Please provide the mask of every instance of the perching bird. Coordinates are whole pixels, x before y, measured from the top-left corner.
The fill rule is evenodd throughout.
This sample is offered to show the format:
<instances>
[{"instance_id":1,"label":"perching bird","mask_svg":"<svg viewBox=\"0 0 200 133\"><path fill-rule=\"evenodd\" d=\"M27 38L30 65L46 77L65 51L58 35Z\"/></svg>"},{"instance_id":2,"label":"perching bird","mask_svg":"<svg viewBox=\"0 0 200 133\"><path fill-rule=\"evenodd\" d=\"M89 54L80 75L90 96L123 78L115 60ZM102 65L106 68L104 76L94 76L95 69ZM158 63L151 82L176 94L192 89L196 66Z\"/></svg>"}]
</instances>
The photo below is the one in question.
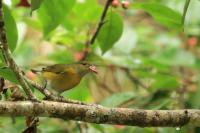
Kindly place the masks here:
<instances>
[{"instance_id":1,"label":"perching bird","mask_svg":"<svg viewBox=\"0 0 200 133\"><path fill-rule=\"evenodd\" d=\"M61 93L74 87L78 85L83 77L88 73L91 72L97 73L96 68L95 66L90 64L86 62L77 62L79 63L69 64L57 64L43 68L42 69L41 71L33 70L32 70L34 73L41 72L42 75L49 84L51 88L57 92L57 94L61 94Z\"/></svg>"}]
</instances>

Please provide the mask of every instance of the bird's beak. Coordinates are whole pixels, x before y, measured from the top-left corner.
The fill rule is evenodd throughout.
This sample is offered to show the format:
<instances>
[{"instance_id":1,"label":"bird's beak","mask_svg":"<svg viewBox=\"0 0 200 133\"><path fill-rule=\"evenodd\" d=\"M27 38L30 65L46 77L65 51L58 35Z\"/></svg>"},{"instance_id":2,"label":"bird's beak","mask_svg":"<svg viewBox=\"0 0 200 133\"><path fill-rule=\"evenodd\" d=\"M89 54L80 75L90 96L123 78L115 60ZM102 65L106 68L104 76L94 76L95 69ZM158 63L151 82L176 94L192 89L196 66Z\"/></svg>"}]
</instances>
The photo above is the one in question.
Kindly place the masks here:
<instances>
[{"instance_id":1,"label":"bird's beak","mask_svg":"<svg viewBox=\"0 0 200 133\"><path fill-rule=\"evenodd\" d=\"M96 66L92 65L90 67L89 65L89 70L97 74L98 73L96 69Z\"/></svg>"}]
</instances>

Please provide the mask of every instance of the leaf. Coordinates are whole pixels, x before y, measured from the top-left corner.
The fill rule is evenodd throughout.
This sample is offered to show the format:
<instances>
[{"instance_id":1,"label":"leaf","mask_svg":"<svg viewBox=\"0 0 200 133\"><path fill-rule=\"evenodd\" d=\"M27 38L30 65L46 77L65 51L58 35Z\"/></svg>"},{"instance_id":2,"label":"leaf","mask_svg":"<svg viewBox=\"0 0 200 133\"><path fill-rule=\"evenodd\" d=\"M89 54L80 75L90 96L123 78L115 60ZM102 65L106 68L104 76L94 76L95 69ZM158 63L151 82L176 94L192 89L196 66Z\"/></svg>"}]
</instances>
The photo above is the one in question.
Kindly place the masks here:
<instances>
[{"instance_id":1,"label":"leaf","mask_svg":"<svg viewBox=\"0 0 200 133\"><path fill-rule=\"evenodd\" d=\"M18 81L15 75L11 69L7 68L0 68L0 76L1 76L6 79L14 83L18 84Z\"/></svg>"},{"instance_id":2,"label":"leaf","mask_svg":"<svg viewBox=\"0 0 200 133\"><path fill-rule=\"evenodd\" d=\"M42 30L42 27L40 21L38 19L24 18L24 22L29 26L32 28L33 28L40 31Z\"/></svg>"},{"instance_id":3,"label":"leaf","mask_svg":"<svg viewBox=\"0 0 200 133\"><path fill-rule=\"evenodd\" d=\"M91 123L90 125L102 133L106 132L105 131L104 127L102 125L98 124Z\"/></svg>"},{"instance_id":4,"label":"leaf","mask_svg":"<svg viewBox=\"0 0 200 133\"><path fill-rule=\"evenodd\" d=\"M176 77L170 76L156 75L154 77L155 81L152 85L151 87L153 91L154 90L160 89L163 90L174 90L178 88L179 86L178 79L177 81Z\"/></svg>"},{"instance_id":5,"label":"leaf","mask_svg":"<svg viewBox=\"0 0 200 133\"><path fill-rule=\"evenodd\" d=\"M4 60L4 58L1 51L0 53L0 66L1 68ZM3 64L3 66L4 66L4 65Z\"/></svg>"},{"instance_id":6,"label":"leaf","mask_svg":"<svg viewBox=\"0 0 200 133\"><path fill-rule=\"evenodd\" d=\"M82 101L87 101L90 95L89 89L87 88L86 81L85 83L83 79L81 82L81 83L72 89L69 90L64 93L63 92L63 96L71 99L74 99Z\"/></svg>"},{"instance_id":7,"label":"leaf","mask_svg":"<svg viewBox=\"0 0 200 133\"><path fill-rule=\"evenodd\" d=\"M192 108L200 108L200 104L199 100L200 94L200 76L198 76L197 79L198 79L197 82L197 90L194 92L196 93L192 93L188 102L191 104Z\"/></svg>"},{"instance_id":8,"label":"leaf","mask_svg":"<svg viewBox=\"0 0 200 133\"><path fill-rule=\"evenodd\" d=\"M74 5L72 13L68 15L66 20L62 22L63 27L70 31L76 29L76 28L81 26L81 28L78 32L81 30L86 31L84 30L88 28L88 24L96 24L98 21L102 11L102 6L97 2L99 1L93 0L86 0L83 2L78 2ZM76 33L76 37L78 37L77 35Z\"/></svg>"},{"instance_id":9,"label":"leaf","mask_svg":"<svg viewBox=\"0 0 200 133\"><path fill-rule=\"evenodd\" d=\"M5 25L6 33L8 44L9 47L12 52L15 50L17 43L18 37L18 33L16 23L11 13L9 8L5 5L3 5L4 17Z\"/></svg>"},{"instance_id":10,"label":"leaf","mask_svg":"<svg viewBox=\"0 0 200 133\"><path fill-rule=\"evenodd\" d=\"M60 1L54 0L43 0L43 1L39 9L38 10L38 16L41 22L43 27L44 35L46 36L60 24L66 17L69 12L72 8L75 3L75 0L58 0Z\"/></svg>"},{"instance_id":11,"label":"leaf","mask_svg":"<svg viewBox=\"0 0 200 133\"><path fill-rule=\"evenodd\" d=\"M181 23L182 19L181 14L172 9L161 4L155 3L134 3L132 6L132 7L137 9L141 9L147 12L157 21L163 25L169 28L174 29L174 28L178 30L182 30L182 21Z\"/></svg>"},{"instance_id":12,"label":"leaf","mask_svg":"<svg viewBox=\"0 0 200 133\"><path fill-rule=\"evenodd\" d=\"M150 109L156 110L161 109L166 109L166 106L173 101L169 98L162 98L160 99L155 101L151 101L147 107L145 108Z\"/></svg>"},{"instance_id":13,"label":"leaf","mask_svg":"<svg viewBox=\"0 0 200 133\"><path fill-rule=\"evenodd\" d=\"M180 50L175 48L168 48L164 51L160 51L162 52L156 54L153 58L153 60L159 63L172 66L194 66L196 62L195 56L191 53L187 51L183 50Z\"/></svg>"},{"instance_id":14,"label":"leaf","mask_svg":"<svg viewBox=\"0 0 200 133\"><path fill-rule=\"evenodd\" d=\"M58 50L60 51L57 51L53 53L48 55L48 59L55 61L57 63L62 63L60 64L64 63L68 63L73 62L73 56L71 52L67 52L63 50Z\"/></svg>"},{"instance_id":15,"label":"leaf","mask_svg":"<svg viewBox=\"0 0 200 133\"><path fill-rule=\"evenodd\" d=\"M113 47L114 44L118 41L122 34L123 30L123 23L121 17L117 14L113 12L109 12L111 13L108 13L105 20L107 21L105 23L102 27L97 37L98 41L99 41L100 47L103 53L104 53L109 50L109 49Z\"/></svg>"},{"instance_id":16,"label":"leaf","mask_svg":"<svg viewBox=\"0 0 200 133\"><path fill-rule=\"evenodd\" d=\"M44 0L31 0L31 15L33 11L38 9L43 1Z\"/></svg>"},{"instance_id":17,"label":"leaf","mask_svg":"<svg viewBox=\"0 0 200 133\"><path fill-rule=\"evenodd\" d=\"M132 92L119 92L121 93L116 93L108 97L101 102L101 103L103 106L114 107L121 104L122 103L130 99L135 98L135 94Z\"/></svg>"}]
</instances>

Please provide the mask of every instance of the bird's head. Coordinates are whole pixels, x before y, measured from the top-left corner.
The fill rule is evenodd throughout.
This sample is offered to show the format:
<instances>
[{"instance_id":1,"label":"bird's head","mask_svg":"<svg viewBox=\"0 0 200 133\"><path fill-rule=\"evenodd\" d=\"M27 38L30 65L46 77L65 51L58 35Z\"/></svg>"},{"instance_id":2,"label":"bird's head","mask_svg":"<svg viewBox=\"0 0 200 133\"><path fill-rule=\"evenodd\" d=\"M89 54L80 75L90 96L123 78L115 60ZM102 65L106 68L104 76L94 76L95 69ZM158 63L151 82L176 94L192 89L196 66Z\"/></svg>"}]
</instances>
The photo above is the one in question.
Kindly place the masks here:
<instances>
[{"instance_id":1,"label":"bird's head","mask_svg":"<svg viewBox=\"0 0 200 133\"><path fill-rule=\"evenodd\" d=\"M98 74L97 73L96 66L93 65L87 62L83 61L81 62L79 62L75 64L76 69L78 73L82 76L83 76L88 73L91 72Z\"/></svg>"}]
</instances>

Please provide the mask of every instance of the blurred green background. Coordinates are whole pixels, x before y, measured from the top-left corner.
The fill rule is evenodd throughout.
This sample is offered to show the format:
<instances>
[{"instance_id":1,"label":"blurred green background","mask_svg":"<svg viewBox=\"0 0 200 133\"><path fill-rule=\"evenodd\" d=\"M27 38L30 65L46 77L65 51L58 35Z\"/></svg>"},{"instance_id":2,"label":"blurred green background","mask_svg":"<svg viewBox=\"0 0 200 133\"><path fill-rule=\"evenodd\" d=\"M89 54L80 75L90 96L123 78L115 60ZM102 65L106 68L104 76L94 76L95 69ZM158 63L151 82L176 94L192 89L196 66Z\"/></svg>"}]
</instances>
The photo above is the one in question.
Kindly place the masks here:
<instances>
[{"instance_id":1,"label":"blurred green background","mask_svg":"<svg viewBox=\"0 0 200 133\"><path fill-rule=\"evenodd\" d=\"M200 18L199 14L200 10L200 2L197 0L190 1L187 13L184 7L189 0L127 0L129 3L128 9L123 9L121 6L122 1L118 0L119 4L117 8L110 6L105 22L94 44L86 49L86 42L89 41L94 32L104 7L106 0L32 0L28 1L24 0L4 0L4 17L8 40L8 43L14 58L18 65L25 70L27 76L31 79L41 83L41 77L30 72L30 69L57 63L70 63L78 61L82 58L85 51L89 51L87 58L88 61L97 65L98 75L87 75L78 86L73 89L63 93L63 97L80 100L86 102L97 103L109 107L123 107L139 109L178 109L189 108L200 109L200 84L199 72L200 64ZM144 128L116 125L101 125L50 118L40 118L38 132L45 133L78 133L82 131L89 133L167 133L200 133L200 128L190 125L178 128ZM14 118L0 117L0 132L5 133L17 133L23 131L26 127L25 122L25 118ZM16 83L15 78L10 70L0 68L0 75L9 81ZM11 100L12 90L8 89L6 94L1 94L1 100ZM44 96L34 89L34 94L41 98ZM184 24L182 18L184 10L186 13ZM4 67L5 65L1 59L0 66Z\"/></svg>"}]
</instances>

